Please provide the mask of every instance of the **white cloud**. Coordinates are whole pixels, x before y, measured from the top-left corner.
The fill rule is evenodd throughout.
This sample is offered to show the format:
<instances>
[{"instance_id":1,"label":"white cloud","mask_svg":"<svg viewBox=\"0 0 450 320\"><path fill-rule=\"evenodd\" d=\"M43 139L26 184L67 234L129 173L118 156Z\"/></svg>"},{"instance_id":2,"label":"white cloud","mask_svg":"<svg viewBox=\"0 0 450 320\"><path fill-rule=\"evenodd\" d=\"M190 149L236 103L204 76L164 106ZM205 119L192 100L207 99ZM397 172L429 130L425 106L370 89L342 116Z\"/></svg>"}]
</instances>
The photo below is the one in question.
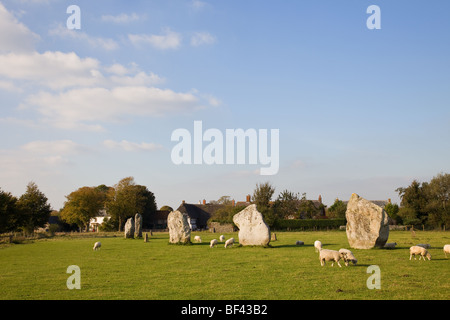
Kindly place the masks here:
<instances>
[{"instance_id":1,"label":"white cloud","mask_svg":"<svg viewBox=\"0 0 450 320\"><path fill-rule=\"evenodd\" d=\"M90 46L94 47L101 48L108 51L115 50L119 48L119 44L114 40L109 38L95 37L78 30L70 30L62 25L60 23L57 27L49 31L49 35L58 36L62 38L75 39L86 43Z\"/></svg>"},{"instance_id":2,"label":"white cloud","mask_svg":"<svg viewBox=\"0 0 450 320\"><path fill-rule=\"evenodd\" d=\"M164 83L164 79L153 73L148 73L139 70L136 66L129 68L119 64L115 64L111 66L102 67L97 59L89 58L80 58L77 54L73 53L51 52L49 51L41 54L36 52L16 54L12 53L4 55L0 55L0 76L4 76L10 80L23 80L31 84L42 87L46 87L57 90L73 87L114 86L121 85L131 86L152 85ZM9 81L0 80L0 88L12 91L17 87L13 82Z\"/></svg>"},{"instance_id":3,"label":"white cloud","mask_svg":"<svg viewBox=\"0 0 450 320\"><path fill-rule=\"evenodd\" d=\"M0 69L0 75L13 80L23 80L32 82L36 84L47 86L53 89L57 89L81 85L85 86L98 84L102 79L98 71L99 67L99 61L92 58L87 58L83 59L79 57L74 53L51 52L49 51L41 54L36 52L28 53L11 53L4 55L0 55L0 65L3 65Z\"/></svg>"},{"instance_id":4,"label":"white cloud","mask_svg":"<svg viewBox=\"0 0 450 320\"><path fill-rule=\"evenodd\" d=\"M161 89L153 87L136 86L128 87L115 87L111 89L101 88L81 88L55 94L44 92L29 96L21 108L35 108L44 120L57 127L64 128L81 128L80 125L87 125L86 129L92 129L90 125L97 125L96 129L101 130L99 123L123 122L137 116L156 117L174 114L187 114L205 107L199 97L191 93L180 93L167 89Z\"/></svg>"},{"instance_id":5,"label":"white cloud","mask_svg":"<svg viewBox=\"0 0 450 320\"><path fill-rule=\"evenodd\" d=\"M76 154L85 153L88 149L70 140L45 141L39 140L37 141L33 141L21 146L21 149L33 154L51 155L50 158L62 158L63 155L72 155Z\"/></svg>"},{"instance_id":6,"label":"white cloud","mask_svg":"<svg viewBox=\"0 0 450 320\"><path fill-rule=\"evenodd\" d=\"M31 31L23 24L18 21L4 6L0 1L0 52L28 52L33 50L35 44L40 38L39 36Z\"/></svg>"},{"instance_id":7,"label":"white cloud","mask_svg":"<svg viewBox=\"0 0 450 320\"><path fill-rule=\"evenodd\" d=\"M158 49L163 50L172 49L176 49L180 47L182 38L180 34L170 30L171 29L167 28L163 30L163 34L161 35L134 34L129 34L128 38L133 45L138 46L148 44Z\"/></svg>"},{"instance_id":8,"label":"white cloud","mask_svg":"<svg viewBox=\"0 0 450 320\"><path fill-rule=\"evenodd\" d=\"M109 22L119 24L124 24L139 20L141 18L138 14L134 13L130 14L121 13L121 14L115 16L111 15L102 15L101 20L104 22Z\"/></svg>"},{"instance_id":9,"label":"white cloud","mask_svg":"<svg viewBox=\"0 0 450 320\"><path fill-rule=\"evenodd\" d=\"M111 140L105 140L103 144L108 148L111 149L118 149L130 152L141 151L154 151L162 149L162 146L157 144L151 143L146 143L144 142L140 143L130 142L126 140L123 140L119 142Z\"/></svg>"},{"instance_id":10,"label":"white cloud","mask_svg":"<svg viewBox=\"0 0 450 320\"><path fill-rule=\"evenodd\" d=\"M216 41L216 37L207 32L196 32L191 38L191 45L197 47L197 46L206 45L210 45L215 43Z\"/></svg>"}]
</instances>

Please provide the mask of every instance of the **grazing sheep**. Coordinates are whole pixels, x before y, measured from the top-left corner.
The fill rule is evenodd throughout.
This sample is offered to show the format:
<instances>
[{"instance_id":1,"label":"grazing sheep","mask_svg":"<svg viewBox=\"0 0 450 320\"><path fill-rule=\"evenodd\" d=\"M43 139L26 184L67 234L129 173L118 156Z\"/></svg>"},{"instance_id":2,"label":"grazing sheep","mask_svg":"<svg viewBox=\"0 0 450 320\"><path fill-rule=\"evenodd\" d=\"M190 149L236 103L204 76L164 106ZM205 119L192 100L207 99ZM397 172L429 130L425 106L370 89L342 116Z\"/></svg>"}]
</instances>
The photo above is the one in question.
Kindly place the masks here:
<instances>
[{"instance_id":1,"label":"grazing sheep","mask_svg":"<svg viewBox=\"0 0 450 320\"><path fill-rule=\"evenodd\" d=\"M315 252L320 252L321 248L322 250L322 245L321 241L318 240L314 242Z\"/></svg>"},{"instance_id":2,"label":"grazing sheep","mask_svg":"<svg viewBox=\"0 0 450 320\"><path fill-rule=\"evenodd\" d=\"M101 242L96 242L94 245L93 250L97 250L100 249L101 245Z\"/></svg>"},{"instance_id":3,"label":"grazing sheep","mask_svg":"<svg viewBox=\"0 0 450 320\"><path fill-rule=\"evenodd\" d=\"M225 248L229 247L227 246L232 246L234 243L234 238L232 238L228 239L225 243Z\"/></svg>"},{"instance_id":4,"label":"grazing sheep","mask_svg":"<svg viewBox=\"0 0 450 320\"><path fill-rule=\"evenodd\" d=\"M430 249L431 247L431 245L429 244L418 244L416 245L422 247L426 249Z\"/></svg>"},{"instance_id":5,"label":"grazing sheep","mask_svg":"<svg viewBox=\"0 0 450 320\"><path fill-rule=\"evenodd\" d=\"M354 266L355 265L357 264L357 259L356 259L351 251L347 249L341 248L339 251L340 254L342 259L344 260L346 266L350 265L349 264L349 262L352 262Z\"/></svg>"},{"instance_id":6,"label":"grazing sheep","mask_svg":"<svg viewBox=\"0 0 450 320\"><path fill-rule=\"evenodd\" d=\"M299 246L303 246L304 244L304 242L302 241L298 241L300 240L296 241L296 245Z\"/></svg>"},{"instance_id":7,"label":"grazing sheep","mask_svg":"<svg viewBox=\"0 0 450 320\"><path fill-rule=\"evenodd\" d=\"M223 242L225 241L225 236L223 235L222 234L219 238L220 241Z\"/></svg>"},{"instance_id":8,"label":"grazing sheep","mask_svg":"<svg viewBox=\"0 0 450 320\"><path fill-rule=\"evenodd\" d=\"M194 239L196 242L202 243L201 237L199 236L195 236Z\"/></svg>"},{"instance_id":9,"label":"grazing sheep","mask_svg":"<svg viewBox=\"0 0 450 320\"><path fill-rule=\"evenodd\" d=\"M397 243L395 242L393 243L386 243L384 246L384 248L388 249L392 249L396 247Z\"/></svg>"},{"instance_id":10,"label":"grazing sheep","mask_svg":"<svg viewBox=\"0 0 450 320\"><path fill-rule=\"evenodd\" d=\"M216 239L212 239L214 240L211 240L210 244L210 248L214 248L214 246L218 244L218 240Z\"/></svg>"},{"instance_id":11,"label":"grazing sheep","mask_svg":"<svg viewBox=\"0 0 450 320\"><path fill-rule=\"evenodd\" d=\"M450 244L445 244L443 248L446 259L447 257L447 253L450 254Z\"/></svg>"},{"instance_id":12,"label":"grazing sheep","mask_svg":"<svg viewBox=\"0 0 450 320\"><path fill-rule=\"evenodd\" d=\"M423 258L425 262L425 257L427 257L429 261L430 259L431 261L431 254L424 248L420 246L412 246L410 249L410 259L411 261L413 254L416 261L416 255L420 255L419 260L422 258Z\"/></svg>"},{"instance_id":13,"label":"grazing sheep","mask_svg":"<svg viewBox=\"0 0 450 320\"><path fill-rule=\"evenodd\" d=\"M339 261L341 258L341 256L339 252L334 250L325 249L321 249L319 252L319 259L322 267L323 266L325 265L325 261L332 261L332 266L334 266L334 262L336 262L340 268L341 266L339 262Z\"/></svg>"}]
</instances>

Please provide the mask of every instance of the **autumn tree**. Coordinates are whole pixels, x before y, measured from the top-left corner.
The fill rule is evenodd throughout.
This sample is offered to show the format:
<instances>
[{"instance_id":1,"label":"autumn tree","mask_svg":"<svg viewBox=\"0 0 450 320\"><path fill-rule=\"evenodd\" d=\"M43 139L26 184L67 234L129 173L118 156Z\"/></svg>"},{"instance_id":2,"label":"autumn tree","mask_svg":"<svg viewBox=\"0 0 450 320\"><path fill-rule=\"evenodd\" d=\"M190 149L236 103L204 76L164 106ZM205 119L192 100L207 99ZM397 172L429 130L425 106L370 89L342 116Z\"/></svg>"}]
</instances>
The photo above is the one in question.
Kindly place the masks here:
<instances>
[{"instance_id":1,"label":"autumn tree","mask_svg":"<svg viewBox=\"0 0 450 320\"><path fill-rule=\"evenodd\" d=\"M121 231L123 226L128 218L133 217L137 213L143 214L144 224L147 216L157 211L157 207L155 197L153 193L144 186L136 184L133 177L126 177L119 181L108 193L106 203L106 210L113 220L117 221L119 231Z\"/></svg>"},{"instance_id":2,"label":"autumn tree","mask_svg":"<svg viewBox=\"0 0 450 320\"><path fill-rule=\"evenodd\" d=\"M64 207L61 211L60 218L67 223L72 224L76 224L79 228L88 230L90 220L94 217L98 215L100 210L104 208L104 204L106 199L106 193L97 187L82 187L66 196L67 200L64 205Z\"/></svg>"}]
</instances>

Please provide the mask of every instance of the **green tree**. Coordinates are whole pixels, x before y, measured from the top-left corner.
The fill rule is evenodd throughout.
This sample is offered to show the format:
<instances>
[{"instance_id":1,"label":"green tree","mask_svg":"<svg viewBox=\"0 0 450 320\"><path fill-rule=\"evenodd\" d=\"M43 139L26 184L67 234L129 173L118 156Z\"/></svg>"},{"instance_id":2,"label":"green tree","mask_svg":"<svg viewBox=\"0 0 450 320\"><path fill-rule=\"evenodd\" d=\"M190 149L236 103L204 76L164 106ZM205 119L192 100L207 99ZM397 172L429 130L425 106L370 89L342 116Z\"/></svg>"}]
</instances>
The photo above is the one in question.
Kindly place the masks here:
<instances>
[{"instance_id":1,"label":"green tree","mask_svg":"<svg viewBox=\"0 0 450 320\"><path fill-rule=\"evenodd\" d=\"M150 214L156 212L157 206L154 194L151 192L144 186L136 184L133 177L126 177L119 181L108 193L106 203L106 208L108 213L112 219L118 222L118 228L120 232L123 226L128 218L133 217L137 213L143 215L144 225Z\"/></svg>"},{"instance_id":2,"label":"green tree","mask_svg":"<svg viewBox=\"0 0 450 320\"><path fill-rule=\"evenodd\" d=\"M18 199L11 194L11 193L0 190L0 233L10 232L16 230L18 227L18 218L19 213L18 212L17 203Z\"/></svg>"},{"instance_id":3,"label":"green tree","mask_svg":"<svg viewBox=\"0 0 450 320\"><path fill-rule=\"evenodd\" d=\"M328 208L327 212L327 216L330 218L345 218L346 216L347 205L342 201L338 199L336 199L334 203Z\"/></svg>"},{"instance_id":4,"label":"green tree","mask_svg":"<svg viewBox=\"0 0 450 320\"><path fill-rule=\"evenodd\" d=\"M258 210L262 209L263 208L269 208L270 206L270 202L272 198L275 191L275 188L268 182L264 182L266 183L257 184L253 194L253 199L252 197L253 202L257 205Z\"/></svg>"},{"instance_id":5,"label":"green tree","mask_svg":"<svg viewBox=\"0 0 450 320\"><path fill-rule=\"evenodd\" d=\"M387 203L384 208L390 218L395 221L396 224L401 224L404 222L399 214L400 209L398 205L397 204Z\"/></svg>"},{"instance_id":6,"label":"green tree","mask_svg":"<svg viewBox=\"0 0 450 320\"><path fill-rule=\"evenodd\" d=\"M277 217L281 219L287 219L290 217L298 218L297 211L299 203L299 195L287 190L283 190L279 195L275 202L273 207Z\"/></svg>"},{"instance_id":7,"label":"green tree","mask_svg":"<svg viewBox=\"0 0 450 320\"><path fill-rule=\"evenodd\" d=\"M61 211L60 218L68 224L74 224L78 225L79 229L88 229L90 220L99 214L99 212L104 206L106 195L102 190L95 187L82 187L66 196L67 200L64 205L64 207Z\"/></svg>"},{"instance_id":8,"label":"green tree","mask_svg":"<svg viewBox=\"0 0 450 320\"><path fill-rule=\"evenodd\" d=\"M428 182L421 183L414 179L409 186L405 188L400 188L396 189L401 199L401 207L402 207L399 211L399 216L403 219L404 223L411 222L408 224L421 224L426 223L427 217L427 213L428 195L429 197L428 188Z\"/></svg>"},{"instance_id":9,"label":"green tree","mask_svg":"<svg viewBox=\"0 0 450 320\"><path fill-rule=\"evenodd\" d=\"M300 202L298 209L298 213L300 218L303 219L310 219L314 218L319 215L320 215L321 211L323 208L323 204L320 204L320 207L316 207L313 201L311 200L307 200L306 195L306 193L303 193Z\"/></svg>"},{"instance_id":10,"label":"green tree","mask_svg":"<svg viewBox=\"0 0 450 320\"><path fill-rule=\"evenodd\" d=\"M48 199L38 188L38 187L34 182L30 182L27 186L26 192L21 196L17 202L17 206L20 212L20 218L18 223L25 233L33 233L35 228L44 227L48 221L52 210L50 204L47 203Z\"/></svg>"}]
</instances>

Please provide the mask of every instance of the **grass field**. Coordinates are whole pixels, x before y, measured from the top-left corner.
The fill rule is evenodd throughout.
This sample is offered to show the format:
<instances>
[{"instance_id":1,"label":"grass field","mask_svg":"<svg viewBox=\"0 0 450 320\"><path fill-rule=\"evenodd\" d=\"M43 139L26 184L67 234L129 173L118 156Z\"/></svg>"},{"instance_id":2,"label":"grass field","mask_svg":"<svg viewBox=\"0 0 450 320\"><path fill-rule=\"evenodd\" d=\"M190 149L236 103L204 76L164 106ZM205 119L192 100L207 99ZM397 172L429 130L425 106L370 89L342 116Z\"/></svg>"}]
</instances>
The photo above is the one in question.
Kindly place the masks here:
<instances>
[{"instance_id":1,"label":"grass field","mask_svg":"<svg viewBox=\"0 0 450 320\"><path fill-rule=\"evenodd\" d=\"M168 244L168 233L155 233L148 242L120 237L57 237L26 244L14 244L0 249L0 299L58 299L197 300L285 300L322 299L407 300L450 299L450 259L445 258L442 248L444 244L450 243L450 232L417 231L414 239L409 231L392 231L388 242L398 242L397 248L392 250L381 249L361 250L351 249L358 260L357 266L341 267L328 265L321 267L313 246L314 240L321 240L325 249L349 248L345 232L339 231L323 232L277 232L278 241L272 242L270 247L244 247L236 245L226 250L221 243L213 249L209 249L209 241L220 236L207 232L194 232L191 236L201 235L204 243L181 246ZM432 261L409 261L409 247L418 243L431 243ZM366 269L371 265L379 265L381 272L381 290L368 290L366 283L369 276ZM69 265L78 265L81 271L81 290L69 290L65 284L70 275L66 271ZM102 248L98 251L91 250L95 241L102 241ZM295 246L296 240L305 241L305 246ZM224 235L237 238L237 233Z\"/></svg>"}]
</instances>

